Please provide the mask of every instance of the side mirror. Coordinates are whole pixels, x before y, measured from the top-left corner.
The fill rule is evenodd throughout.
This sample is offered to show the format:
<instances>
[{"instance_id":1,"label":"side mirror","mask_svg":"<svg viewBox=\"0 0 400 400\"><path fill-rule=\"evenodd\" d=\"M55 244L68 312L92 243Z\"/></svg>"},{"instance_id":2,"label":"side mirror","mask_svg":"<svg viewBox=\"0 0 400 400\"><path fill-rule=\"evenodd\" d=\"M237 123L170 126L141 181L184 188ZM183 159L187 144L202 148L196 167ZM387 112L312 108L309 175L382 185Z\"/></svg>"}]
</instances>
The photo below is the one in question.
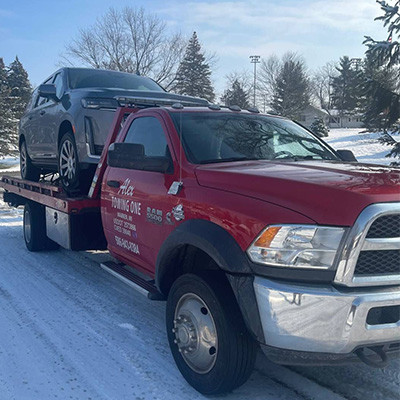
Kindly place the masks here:
<instances>
[{"instance_id":1,"label":"side mirror","mask_svg":"<svg viewBox=\"0 0 400 400\"><path fill-rule=\"evenodd\" d=\"M56 96L56 88L54 84L43 84L41 85L40 85L38 90L40 98L41 97L45 97L43 98L51 99L57 102L61 100Z\"/></svg>"},{"instance_id":2,"label":"side mirror","mask_svg":"<svg viewBox=\"0 0 400 400\"><path fill-rule=\"evenodd\" d=\"M338 155L343 161L352 162L358 162L358 161L352 151L348 150L338 150L336 151Z\"/></svg>"},{"instance_id":3,"label":"side mirror","mask_svg":"<svg viewBox=\"0 0 400 400\"><path fill-rule=\"evenodd\" d=\"M172 168L172 160L167 157L150 157L144 155L144 146L140 144L126 143L114 143L109 146L107 157L107 162L110 167L141 170L165 173L169 172Z\"/></svg>"}]
</instances>

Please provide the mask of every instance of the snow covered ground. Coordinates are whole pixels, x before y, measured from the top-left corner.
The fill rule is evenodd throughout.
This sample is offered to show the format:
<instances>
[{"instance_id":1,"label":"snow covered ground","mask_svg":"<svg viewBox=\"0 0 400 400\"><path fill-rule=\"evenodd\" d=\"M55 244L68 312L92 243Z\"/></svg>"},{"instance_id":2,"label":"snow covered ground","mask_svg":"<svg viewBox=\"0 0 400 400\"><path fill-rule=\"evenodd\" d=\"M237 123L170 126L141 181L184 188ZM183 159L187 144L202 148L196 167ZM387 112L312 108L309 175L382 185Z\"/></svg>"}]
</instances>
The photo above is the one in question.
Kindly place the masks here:
<instances>
[{"instance_id":1,"label":"snow covered ground","mask_svg":"<svg viewBox=\"0 0 400 400\"><path fill-rule=\"evenodd\" d=\"M385 157L390 151L390 147L379 142L378 139L380 135L377 133L360 133L364 129L331 129L328 137L323 139L335 149L337 150L341 149L350 150L354 153L359 162L388 165L396 159ZM393 138L395 138L399 138L399 134Z\"/></svg>"},{"instance_id":2,"label":"snow covered ground","mask_svg":"<svg viewBox=\"0 0 400 400\"><path fill-rule=\"evenodd\" d=\"M7 172L12 172L19 171L19 157L15 157L9 156L7 157L0 157L0 169L2 173Z\"/></svg>"},{"instance_id":3,"label":"snow covered ground","mask_svg":"<svg viewBox=\"0 0 400 400\"><path fill-rule=\"evenodd\" d=\"M99 262L109 257L107 253L75 252L63 250L52 252L30 253L25 248L22 232L22 209L9 209L0 199L0 400L48 400L52 399L123 400L149 400L206 399L185 382L176 368L168 347L165 330L165 303L152 302L100 268ZM285 367L272 364L260 352L254 373L246 384L222 398L229 400L400 400L400 360L395 360L383 370L376 370L362 364L338 367ZM362 141L355 142L357 131L332 130L328 141L336 148L353 150L360 161L386 163L390 161L384 158L388 148L376 142L374 136L362 136Z\"/></svg>"}]
</instances>

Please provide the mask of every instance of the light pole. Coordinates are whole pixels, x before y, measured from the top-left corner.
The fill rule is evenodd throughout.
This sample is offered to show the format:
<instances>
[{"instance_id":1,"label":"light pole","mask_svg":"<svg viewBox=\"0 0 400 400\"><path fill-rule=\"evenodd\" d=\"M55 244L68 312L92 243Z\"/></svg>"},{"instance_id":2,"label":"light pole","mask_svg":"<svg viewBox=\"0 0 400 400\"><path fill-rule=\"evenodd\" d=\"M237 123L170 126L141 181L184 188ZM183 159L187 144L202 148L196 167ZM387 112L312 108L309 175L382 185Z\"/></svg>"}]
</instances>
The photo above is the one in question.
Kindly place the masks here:
<instances>
[{"instance_id":1,"label":"light pole","mask_svg":"<svg viewBox=\"0 0 400 400\"><path fill-rule=\"evenodd\" d=\"M254 64L254 87L253 102L253 106L256 107L256 66L259 62L260 64L260 59L261 57L257 55L249 56L249 57L251 60L250 62Z\"/></svg>"}]
</instances>

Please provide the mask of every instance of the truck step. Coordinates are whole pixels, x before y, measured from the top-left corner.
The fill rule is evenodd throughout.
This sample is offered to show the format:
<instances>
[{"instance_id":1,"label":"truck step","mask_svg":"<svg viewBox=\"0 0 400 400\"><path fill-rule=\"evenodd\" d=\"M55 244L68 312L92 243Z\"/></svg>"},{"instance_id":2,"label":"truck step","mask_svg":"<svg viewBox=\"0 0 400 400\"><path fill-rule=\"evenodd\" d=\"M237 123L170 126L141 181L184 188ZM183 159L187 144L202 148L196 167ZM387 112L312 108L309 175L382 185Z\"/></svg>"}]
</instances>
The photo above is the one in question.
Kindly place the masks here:
<instances>
[{"instance_id":1,"label":"truck step","mask_svg":"<svg viewBox=\"0 0 400 400\"><path fill-rule=\"evenodd\" d=\"M150 300L161 301L165 301L166 297L161 293L158 290L154 284L154 281L149 281L144 279L133 272L130 268L125 265L121 263L117 263L112 261L108 261L100 264L103 269L119 279L150 299Z\"/></svg>"}]
</instances>

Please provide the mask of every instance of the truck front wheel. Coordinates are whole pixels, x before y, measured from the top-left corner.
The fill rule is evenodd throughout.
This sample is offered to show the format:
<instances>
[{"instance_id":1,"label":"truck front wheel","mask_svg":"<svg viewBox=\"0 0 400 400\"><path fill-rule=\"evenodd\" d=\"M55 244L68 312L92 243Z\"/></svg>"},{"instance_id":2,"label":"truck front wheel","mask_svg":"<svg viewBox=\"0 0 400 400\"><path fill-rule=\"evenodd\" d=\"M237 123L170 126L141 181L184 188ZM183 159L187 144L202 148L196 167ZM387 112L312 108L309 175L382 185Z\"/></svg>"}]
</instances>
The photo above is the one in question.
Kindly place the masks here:
<instances>
[{"instance_id":1,"label":"truck front wheel","mask_svg":"<svg viewBox=\"0 0 400 400\"><path fill-rule=\"evenodd\" d=\"M36 202L29 201L25 204L23 218L23 230L25 243L28 250L32 252L43 250L55 250L59 248L59 245L47 237L46 232L46 225L44 207Z\"/></svg>"},{"instance_id":2,"label":"truck front wheel","mask_svg":"<svg viewBox=\"0 0 400 400\"><path fill-rule=\"evenodd\" d=\"M210 395L228 392L241 385L247 380L253 369L256 352L256 345L247 330L232 290L222 273L214 271L208 271L200 275L186 274L178 278L174 283L170 291L167 302L166 319L168 338L172 353L179 370L190 385L203 394Z\"/></svg>"}]
</instances>

